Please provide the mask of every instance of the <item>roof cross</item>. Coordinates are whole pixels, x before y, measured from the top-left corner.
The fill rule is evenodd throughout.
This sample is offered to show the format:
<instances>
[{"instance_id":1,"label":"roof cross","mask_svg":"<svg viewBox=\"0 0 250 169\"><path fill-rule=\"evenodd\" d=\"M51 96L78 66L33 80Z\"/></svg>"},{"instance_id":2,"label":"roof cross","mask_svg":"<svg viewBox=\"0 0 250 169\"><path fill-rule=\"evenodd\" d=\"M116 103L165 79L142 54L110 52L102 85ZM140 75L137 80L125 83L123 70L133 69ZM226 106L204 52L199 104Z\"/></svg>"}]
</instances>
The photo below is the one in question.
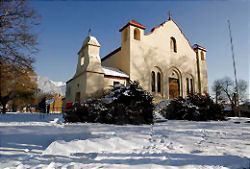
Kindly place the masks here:
<instances>
[{"instance_id":1,"label":"roof cross","mask_svg":"<svg viewBox=\"0 0 250 169\"><path fill-rule=\"evenodd\" d=\"M172 20L172 14L170 10L169 13L169 20Z\"/></svg>"},{"instance_id":2,"label":"roof cross","mask_svg":"<svg viewBox=\"0 0 250 169\"><path fill-rule=\"evenodd\" d=\"M88 36L91 36L91 29L89 28L88 32Z\"/></svg>"}]
</instances>

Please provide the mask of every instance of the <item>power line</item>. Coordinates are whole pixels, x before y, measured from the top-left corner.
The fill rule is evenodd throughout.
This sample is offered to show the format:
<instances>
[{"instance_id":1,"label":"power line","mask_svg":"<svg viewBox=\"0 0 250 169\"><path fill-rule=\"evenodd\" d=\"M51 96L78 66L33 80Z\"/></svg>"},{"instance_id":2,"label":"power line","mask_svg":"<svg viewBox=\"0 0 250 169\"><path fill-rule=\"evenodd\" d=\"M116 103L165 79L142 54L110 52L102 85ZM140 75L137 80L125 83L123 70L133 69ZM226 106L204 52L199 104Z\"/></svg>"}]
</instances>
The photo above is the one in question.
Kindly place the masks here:
<instances>
[{"instance_id":1,"label":"power line","mask_svg":"<svg viewBox=\"0 0 250 169\"><path fill-rule=\"evenodd\" d=\"M231 48L232 53L233 65L234 72L235 82L235 95L236 93L235 98L235 102L237 105L238 101L238 84L237 79L236 66L235 62L234 49L232 37L231 28L230 21L228 20L229 35L230 36Z\"/></svg>"}]
</instances>

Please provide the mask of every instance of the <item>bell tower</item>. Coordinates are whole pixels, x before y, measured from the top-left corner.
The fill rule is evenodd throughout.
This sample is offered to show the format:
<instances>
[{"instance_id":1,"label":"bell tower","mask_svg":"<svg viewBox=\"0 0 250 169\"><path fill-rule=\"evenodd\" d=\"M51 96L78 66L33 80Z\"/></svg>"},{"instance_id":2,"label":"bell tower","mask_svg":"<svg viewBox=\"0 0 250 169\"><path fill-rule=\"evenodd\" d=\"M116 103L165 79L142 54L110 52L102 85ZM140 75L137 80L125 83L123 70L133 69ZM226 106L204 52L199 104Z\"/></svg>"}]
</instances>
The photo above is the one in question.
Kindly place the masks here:
<instances>
[{"instance_id":1,"label":"bell tower","mask_svg":"<svg viewBox=\"0 0 250 169\"><path fill-rule=\"evenodd\" d=\"M101 68L100 50L100 45L96 38L94 36L90 36L90 32L89 30L89 35L86 37L80 50L78 53L78 62L75 76L79 75L80 74L85 71L87 71L99 73L103 73L102 66Z\"/></svg>"},{"instance_id":2,"label":"bell tower","mask_svg":"<svg viewBox=\"0 0 250 169\"><path fill-rule=\"evenodd\" d=\"M121 55L119 59L124 64L120 65L120 69L129 75L132 76L130 73L131 73L132 53L134 52L132 51L134 46L140 44L144 37L144 30L147 28L134 20L131 20L119 30L121 33Z\"/></svg>"},{"instance_id":3,"label":"bell tower","mask_svg":"<svg viewBox=\"0 0 250 169\"><path fill-rule=\"evenodd\" d=\"M88 98L97 96L102 93L103 88L104 84L104 73L101 65L100 52L100 45L96 38L95 37L90 35L90 31L89 30L89 35L86 37L80 50L78 53L78 62L75 77L74 85L76 90L79 90L78 95L74 96L80 98L77 100L83 100Z\"/></svg>"},{"instance_id":4,"label":"bell tower","mask_svg":"<svg viewBox=\"0 0 250 169\"><path fill-rule=\"evenodd\" d=\"M196 43L193 47L193 48L196 53L197 69L198 77L198 91L200 94L204 94L208 93L208 85L207 87L208 82L207 69L206 54L207 50L206 49L202 47L197 44Z\"/></svg>"},{"instance_id":5,"label":"bell tower","mask_svg":"<svg viewBox=\"0 0 250 169\"><path fill-rule=\"evenodd\" d=\"M121 32L122 38L122 43L121 45L122 47L128 44L129 46L129 42L132 42L133 40L137 41L141 41L144 35L144 30L147 28L134 20L132 20L130 21L124 26L119 30Z\"/></svg>"}]
</instances>

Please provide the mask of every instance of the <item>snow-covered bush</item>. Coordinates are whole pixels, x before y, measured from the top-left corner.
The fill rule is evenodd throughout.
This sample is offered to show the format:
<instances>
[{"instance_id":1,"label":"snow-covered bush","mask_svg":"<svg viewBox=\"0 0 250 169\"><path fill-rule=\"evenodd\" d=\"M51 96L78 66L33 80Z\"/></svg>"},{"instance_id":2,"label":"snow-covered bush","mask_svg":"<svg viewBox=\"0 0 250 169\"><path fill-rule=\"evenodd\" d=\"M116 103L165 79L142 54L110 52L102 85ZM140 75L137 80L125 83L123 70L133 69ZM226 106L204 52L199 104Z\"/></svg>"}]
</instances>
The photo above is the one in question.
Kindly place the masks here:
<instances>
[{"instance_id":1,"label":"snow-covered bush","mask_svg":"<svg viewBox=\"0 0 250 169\"><path fill-rule=\"evenodd\" d=\"M170 104L171 100L172 99L162 99L162 100L155 104L154 109L154 113L160 113L163 111L161 110L165 108ZM164 114L161 115L166 116Z\"/></svg>"},{"instance_id":2,"label":"snow-covered bush","mask_svg":"<svg viewBox=\"0 0 250 169\"><path fill-rule=\"evenodd\" d=\"M149 124L153 122L153 105L152 101L153 99L152 95L141 88L138 83L135 82L128 86L118 85L113 86L113 89L109 93L98 99L89 99L84 101L80 104L74 104L72 108L67 111L64 116L66 122L95 122L113 124Z\"/></svg>"},{"instance_id":3,"label":"snow-covered bush","mask_svg":"<svg viewBox=\"0 0 250 169\"><path fill-rule=\"evenodd\" d=\"M214 103L213 101L208 95L202 96L198 94L192 94L194 95L190 95L186 98L184 98L180 97L172 100L169 105L164 108L159 112L165 115L167 119L188 120L200 121L213 120L223 120L225 119L224 115L222 111L222 107L219 105Z\"/></svg>"}]
</instances>

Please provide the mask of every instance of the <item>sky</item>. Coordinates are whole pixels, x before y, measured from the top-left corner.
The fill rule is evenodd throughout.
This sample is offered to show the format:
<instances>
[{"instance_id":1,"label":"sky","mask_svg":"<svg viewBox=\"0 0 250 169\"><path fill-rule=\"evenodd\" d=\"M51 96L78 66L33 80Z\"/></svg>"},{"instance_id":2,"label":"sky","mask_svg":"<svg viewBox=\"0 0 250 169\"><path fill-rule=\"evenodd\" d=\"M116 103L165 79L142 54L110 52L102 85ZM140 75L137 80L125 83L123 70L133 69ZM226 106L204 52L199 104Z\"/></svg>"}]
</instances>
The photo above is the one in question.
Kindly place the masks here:
<instances>
[{"instance_id":1,"label":"sky","mask_svg":"<svg viewBox=\"0 0 250 169\"><path fill-rule=\"evenodd\" d=\"M121 40L119 29L132 19L137 21L147 27L145 33L149 32L152 28L157 26L167 19L169 11L171 11L173 20L178 24L192 45L196 43L204 47L208 50L207 55L207 61L208 79L210 90L214 80L228 76L233 77L232 57L227 20L230 19L232 32L238 79L243 79L249 82L250 78L249 60L250 46L250 36L249 32L250 28L249 16L250 2L247 0L229 0L211 1L207 0L179 1L116 1L31 1L30 5L41 17L41 25L35 29L39 32L38 47L40 51L36 56L35 70L38 75L46 76L55 81L66 81L73 77L75 72L78 58L77 53L80 49L84 40L88 34L89 27L91 30L91 35L95 36L101 45L101 58L120 46Z\"/></svg>"}]
</instances>

